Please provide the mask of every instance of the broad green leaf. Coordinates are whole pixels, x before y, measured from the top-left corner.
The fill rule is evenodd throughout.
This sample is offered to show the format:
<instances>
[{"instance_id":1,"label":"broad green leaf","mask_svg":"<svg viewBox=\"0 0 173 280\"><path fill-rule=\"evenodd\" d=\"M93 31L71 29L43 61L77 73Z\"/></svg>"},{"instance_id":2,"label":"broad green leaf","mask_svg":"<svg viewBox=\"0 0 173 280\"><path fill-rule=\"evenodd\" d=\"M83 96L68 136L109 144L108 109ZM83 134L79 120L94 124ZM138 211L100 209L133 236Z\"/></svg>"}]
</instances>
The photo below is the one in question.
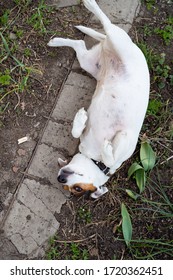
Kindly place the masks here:
<instances>
[{"instance_id":1,"label":"broad green leaf","mask_svg":"<svg viewBox=\"0 0 173 280\"><path fill-rule=\"evenodd\" d=\"M132 199L137 200L137 198L140 196L129 189L124 190L126 191L126 192Z\"/></svg>"},{"instance_id":2,"label":"broad green leaf","mask_svg":"<svg viewBox=\"0 0 173 280\"><path fill-rule=\"evenodd\" d=\"M132 237L132 226L130 216L124 203L122 203L121 206L122 223L122 228L124 239L126 243L127 247L129 245Z\"/></svg>"},{"instance_id":3,"label":"broad green leaf","mask_svg":"<svg viewBox=\"0 0 173 280\"><path fill-rule=\"evenodd\" d=\"M143 169L138 169L135 174L135 177L137 185L140 191L141 194L143 191L144 191L146 182L146 174L144 169L142 168Z\"/></svg>"},{"instance_id":4,"label":"broad green leaf","mask_svg":"<svg viewBox=\"0 0 173 280\"><path fill-rule=\"evenodd\" d=\"M130 167L128 171L128 178L129 178L138 170L143 169L142 165L141 167L137 162L134 162Z\"/></svg>"},{"instance_id":5,"label":"broad green leaf","mask_svg":"<svg viewBox=\"0 0 173 280\"><path fill-rule=\"evenodd\" d=\"M155 153L152 148L148 142L143 142L142 144L141 142L140 155L140 159L145 171L147 171L151 170L154 166L156 161L156 157Z\"/></svg>"}]
</instances>

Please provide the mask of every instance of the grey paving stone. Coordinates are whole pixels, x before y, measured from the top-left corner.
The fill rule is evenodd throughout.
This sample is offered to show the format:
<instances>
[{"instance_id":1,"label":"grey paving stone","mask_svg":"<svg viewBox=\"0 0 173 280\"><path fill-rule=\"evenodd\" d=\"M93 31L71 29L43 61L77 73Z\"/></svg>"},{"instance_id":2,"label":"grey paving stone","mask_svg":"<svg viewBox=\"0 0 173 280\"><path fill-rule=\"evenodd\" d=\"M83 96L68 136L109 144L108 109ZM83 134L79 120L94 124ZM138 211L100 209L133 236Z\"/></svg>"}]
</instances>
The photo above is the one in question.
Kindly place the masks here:
<instances>
[{"instance_id":1,"label":"grey paving stone","mask_svg":"<svg viewBox=\"0 0 173 280\"><path fill-rule=\"evenodd\" d=\"M71 134L71 130L72 126L66 123L60 124L56 122L50 121L49 122L43 135L42 139L42 143L44 143L58 149L64 149L68 151L69 155L73 155L75 152L77 147L78 141L78 140L73 138Z\"/></svg>"},{"instance_id":2,"label":"grey paving stone","mask_svg":"<svg viewBox=\"0 0 173 280\"><path fill-rule=\"evenodd\" d=\"M38 146L36 153L28 170L28 174L33 175L37 177L44 178L48 180L51 184L58 188L57 176L59 167L58 164L58 157L64 157L59 152L55 151L53 147L50 147L44 144L42 144Z\"/></svg>"},{"instance_id":3,"label":"grey paving stone","mask_svg":"<svg viewBox=\"0 0 173 280\"><path fill-rule=\"evenodd\" d=\"M89 77L73 72L71 72L64 87L57 104L53 112L52 117L56 120L62 119L65 120L73 121L74 117L77 112L81 107L85 107L85 109L87 109L90 103L92 95L93 95L95 88L95 84L96 84L95 80Z\"/></svg>"},{"instance_id":4,"label":"grey paving stone","mask_svg":"<svg viewBox=\"0 0 173 280\"><path fill-rule=\"evenodd\" d=\"M78 0L48 0L45 2L49 5L56 6L58 8L66 7L75 5L79 5L80 1Z\"/></svg>"},{"instance_id":5,"label":"grey paving stone","mask_svg":"<svg viewBox=\"0 0 173 280\"><path fill-rule=\"evenodd\" d=\"M43 194L42 190L39 196L38 188L42 188L41 184L33 180L25 179L23 183L20 188L19 192L8 217L4 225L4 229L6 236L14 245L17 249L20 254L29 254L39 246L41 246L51 236L55 234L59 227L59 222L55 219L54 214L46 204L51 204L51 196L53 195L55 199L55 192L53 189L53 193L51 193L52 189L48 185L46 190L46 194L43 198ZM57 194L57 206L59 202L62 205L61 199L58 196L58 191ZM36 187L37 191L33 192L32 189ZM56 206L54 210L56 212Z\"/></svg>"},{"instance_id":6,"label":"grey paving stone","mask_svg":"<svg viewBox=\"0 0 173 280\"><path fill-rule=\"evenodd\" d=\"M140 4L139 0L110 0L112 1L99 0L99 2L98 2L100 7L109 18L110 19L112 23L118 24L119 23L128 23L132 24L134 18L137 14L139 12ZM100 21L94 16L93 16L90 21L90 24L94 23L98 23Z\"/></svg>"}]
</instances>

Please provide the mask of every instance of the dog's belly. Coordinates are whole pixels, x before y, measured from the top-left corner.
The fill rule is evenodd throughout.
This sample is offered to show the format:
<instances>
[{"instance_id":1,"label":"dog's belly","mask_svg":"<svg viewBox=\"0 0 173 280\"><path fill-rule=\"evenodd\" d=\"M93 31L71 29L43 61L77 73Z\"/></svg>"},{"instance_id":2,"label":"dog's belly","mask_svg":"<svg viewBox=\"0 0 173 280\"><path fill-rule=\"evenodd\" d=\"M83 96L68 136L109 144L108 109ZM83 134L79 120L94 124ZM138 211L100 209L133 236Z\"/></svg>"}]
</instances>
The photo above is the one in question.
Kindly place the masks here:
<instances>
[{"instance_id":1,"label":"dog's belly","mask_svg":"<svg viewBox=\"0 0 173 280\"><path fill-rule=\"evenodd\" d=\"M110 75L104 84L101 85L98 83L95 93L90 106L88 110L88 120L87 125L81 137L81 143L79 147L80 151L87 156L96 160L101 161L102 159L101 152L102 154L103 145L105 140L112 141L116 134L121 131L130 130L138 137L143 121L145 114L147 106L148 100L148 86L145 87L144 84L140 85L140 79L138 83L131 83L132 79L130 79L130 83L122 77L123 83L121 81L119 82L111 81Z\"/></svg>"},{"instance_id":2,"label":"dog's belly","mask_svg":"<svg viewBox=\"0 0 173 280\"><path fill-rule=\"evenodd\" d=\"M99 95L97 91L95 96L92 100L92 102L88 110L88 119L87 126L83 133L81 137L81 143L79 148L81 152L87 156L96 160L101 160L101 152L103 145L105 139L112 141L116 133L124 129L128 124L125 116L125 112L127 104L121 100L117 101L118 97L114 92L109 91L105 97L103 86L102 89L99 89Z\"/></svg>"}]
</instances>

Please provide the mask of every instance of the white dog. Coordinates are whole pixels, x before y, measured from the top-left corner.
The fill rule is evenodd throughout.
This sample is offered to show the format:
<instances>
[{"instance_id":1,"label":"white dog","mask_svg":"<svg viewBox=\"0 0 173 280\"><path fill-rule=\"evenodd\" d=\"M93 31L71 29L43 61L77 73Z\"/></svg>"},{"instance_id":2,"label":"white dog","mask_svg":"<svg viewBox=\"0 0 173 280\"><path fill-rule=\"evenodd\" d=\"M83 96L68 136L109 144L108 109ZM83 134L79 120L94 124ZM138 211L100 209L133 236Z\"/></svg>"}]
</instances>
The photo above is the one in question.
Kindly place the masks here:
<instances>
[{"instance_id":1,"label":"white dog","mask_svg":"<svg viewBox=\"0 0 173 280\"><path fill-rule=\"evenodd\" d=\"M79 153L74 156L68 165L65 161L65 165L60 170L58 176L58 181L64 184L67 189L76 195L90 191L93 198L96 198L108 191L104 185L112 174L120 167L122 163L130 157L134 151L136 146L147 108L149 96L149 73L146 61L144 56L140 49L134 44L126 32L117 26L113 25L94 0L83 0L85 7L93 13L101 22L105 31L105 35L88 28L81 26L77 26L78 29L99 41L99 43L91 49L87 51L84 40L74 40L59 38L54 38L47 44L54 47L65 46L71 47L76 51L77 57L82 68L91 74L97 81L96 89L90 106L87 112L83 108L78 111L74 119L72 131L73 137L80 138Z\"/></svg>"}]
</instances>

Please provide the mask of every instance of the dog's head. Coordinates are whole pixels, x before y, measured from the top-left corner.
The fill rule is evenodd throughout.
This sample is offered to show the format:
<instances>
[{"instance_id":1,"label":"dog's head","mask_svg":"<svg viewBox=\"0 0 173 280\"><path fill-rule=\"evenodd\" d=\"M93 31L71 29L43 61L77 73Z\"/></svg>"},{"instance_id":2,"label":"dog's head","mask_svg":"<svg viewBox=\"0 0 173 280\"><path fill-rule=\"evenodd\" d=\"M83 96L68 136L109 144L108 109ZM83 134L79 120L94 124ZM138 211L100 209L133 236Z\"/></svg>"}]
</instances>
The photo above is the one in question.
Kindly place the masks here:
<instances>
[{"instance_id":1,"label":"dog's head","mask_svg":"<svg viewBox=\"0 0 173 280\"><path fill-rule=\"evenodd\" d=\"M63 166L59 171L57 180L64 185L64 189L68 190L75 195L78 196L85 194L91 194L92 198L96 198L100 196L105 192L105 188L103 186L108 179L109 177L104 174L94 163L91 159L88 158L81 154L76 154L72 159L69 164Z\"/></svg>"}]
</instances>

